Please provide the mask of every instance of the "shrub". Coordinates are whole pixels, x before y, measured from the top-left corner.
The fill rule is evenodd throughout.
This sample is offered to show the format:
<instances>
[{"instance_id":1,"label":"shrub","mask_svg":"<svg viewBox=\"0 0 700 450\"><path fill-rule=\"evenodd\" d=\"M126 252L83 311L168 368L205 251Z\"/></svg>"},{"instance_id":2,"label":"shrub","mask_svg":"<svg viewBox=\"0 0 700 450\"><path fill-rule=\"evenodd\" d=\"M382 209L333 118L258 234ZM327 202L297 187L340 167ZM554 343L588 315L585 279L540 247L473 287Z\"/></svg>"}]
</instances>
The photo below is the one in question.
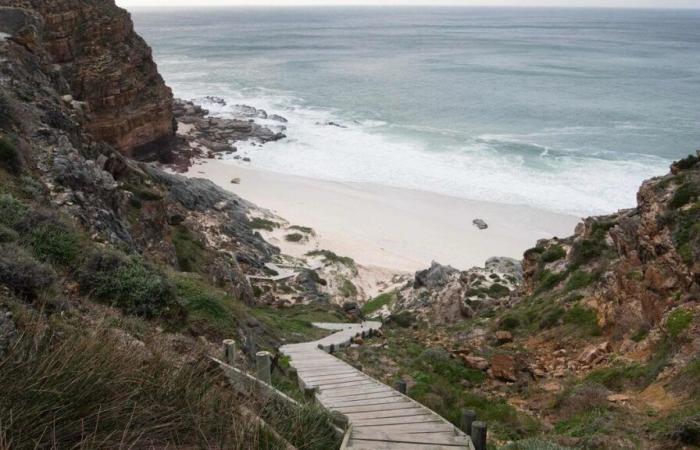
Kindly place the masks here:
<instances>
[{"instance_id":1,"label":"shrub","mask_svg":"<svg viewBox=\"0 0 700 450\"><path fill-rule=\"evenodd\" d=\"M571 291L584 288L588 286L597 279L597 275L579 269L573 272L569 278L565 288L567 291Z\"/></svg>"},{"instance_id":2,"label":"shrub","mask_svg":"<svg viewBox=\"0 0 700 450\"><path fill-rule=\"evenodd\" d=\"M672 209L677 209L682 207L689 203L697 198L700 192L696 184L689 182L685 183L678 188L674 194L669 204Z\"/></svg>"},{"instance_id":3,"label":"shrub","mask_svg":"<svg viewBox=\"0 0 700 450\"><path fill-rule=\"evenodd\" d=\"M394 293L384 293L371 300L364 304L361 309L364 315L368 315L373 313L381 309L384 305L390 305L394 301L396 294Z\"/></svg>"},{"instance_id":4,"label":"shrub","mask_svg":"<svg viewBox=\"0 0 700 450\"><path fill-rule=\"evenodd\" d=\"M541 320L539 324L539 328L543 330L551 328L557 326L565 313L564 309L558 306L556 306L546 312Z\"/></svg>"},{"instance_id":5,"label":"shrub","mask_svg":"<svg viewBox=\"0 0 700 450\"><path fill-rule=\"evenodd\" d=\"M700 413L695 414L680 418L673 423L668 435L672 440L680 442L687 445L697 446L700 445Z\"/></svg>"},{"instance_id":6,"label":"shrub","mask_svg":"<svg viewBox=\"0 0 700 450\"><path fill-rule=\"evenodd\" d=\"M82 253L82 243L80 237L73 228L66 224L56 214L32 211L24 215L23 219L16 225L16 229L22 234L22 243L29 247L38 259L62 266L73 266Z\"/></svg>"},{"instance_id":7,"label":"shrub","mask_svg":"<svg viewBox=\"0 0 700 450\"><path fill-rule=\"evenodd\" d=\"M312 228L303 226L294 225L289 227L289 229L298 231L305 234L309 234L313 235L314 234L314 230Z\"/></svg>"},{"instance_id":8,"label":"shrub","mask_svg":"<svg viewBox=\"0 0 700 450\"><path fill-rule=\"evenodd\" d=\"M477 384L484 381L485 375L482 371L466 367L460 360L451 358L449 353L443 349L439 348L428 348L421 353L413 362L413 366L428 373L433 372L443 377L450 383L459 383L464 380L468 380L472 383Z\"/></svg>"},{"instance_id":9,"label":"shrub","mask_svg":"<svg viewBox=\"0 0 700 450\"><path fill-rule=\"evenodd\" d=\"M567 271L556 273L546 270L544 270L539 274L538 279L539 282L535 292L539 293L550 290L557 286L560 283L565 280L568 275Z\"/></svg>"},{"instance_id":10,"label":"shrub","mask_svg":"<svg viewBox=\"0 0 700 450\"><path fill-rule=\"evenodd\" d=\"M0 137L0 166L12 174L19 174L21 170L22 165L20 156L14 144L7 139Z\"/></svg>"},{"instance_id":11,"label":"shrub","mask_svg":"<svg viewBox=\"0 0 700 450\"><path fill-rule=\"evenodd\" d=\"M261 218L254 218L249 221L249 227L252 229L262 229L268 231L272 231L276 228L279 228L279 223L267 219Z\"/></svg>"},{"instance_id":12,"label":"shrub","mask_svg":"<svg viewBox=\"0 0 700 450\"><path fill-rule=\"evenodd\" d=\"M19 236L17 232L0 224L0 244L5 243L13 242L17 240Z\"/></svg>"},{"instance_id":13,"label":"shrub","mask_svg":"<svg viewBox=\"0 0 700 450\"><path fill-rule=\"evenodd\" d=\"M174 287L166 277L137 257L128 257L115 252L93 254L81 269L79 279L83 293L94 295L99 300L106 301L128 313L148 318L161 317L172 320L181 320L184 315L184 309L177 301Z\"/></svg>"},{"instance_id":14,"label":"shrub","mask_svg":"<svg viewBox=\"0 0 700 450\"><path fill-rule=\"evenodd\" d=\"M695 166L700 160L699 156L693 155L689 155L689 156L674 163L674 166L681 170L686 170L691 168Z\"/></svg>"},{"instance_id":15,"label":"shrub","mask_svg":"<svg viewBox=\"0 0 700 450\"><path fill-rule=\"evenodd\" d=\"M562 246L558 245L554 245L547 248L548 249L541 254L540 259L541 263L550 263L561 259L566 256L566 252Z\"/></svg>"},{"instance_id":16,"label":"shrub","mask_svg":"<svg viewBox=\"0 0 700 450\"><path fill-rule=\"evenodd\" d=\"M585 333L596 336L600 334L600 330L597 319L597 315L594 310L580 305L575 305L564 314L564 323L572 325L576 327Z\"/></svg>"},{"instance_id":17,"label":"shrub","mask_svg":"<svg viewBox=\"0 0 700 450\"><path fill-rule=\"evenodd\" d=\"M538 255L542 254L545 250L543 247L534 247L529 249L524 252L524 258L527 259L531 257L531 256Z\"/></svg>"},{"instance_id":18,"label":"shrub","mask_svg":"<svg viewBox=\"0 0 700 450\"><path fill-rule=\"evenodd\" d=\"M4 244L0 246L0 284L4 284L17 294L30 300L34 299L44 290L50 287L56 281L56 275L50 267L36 260L24 250L13 244Z\"/></svg>"},{"instance_id":19,"label":"shrub","mask_svg":"<svg viewBox=\"0 0 700 450\"><path fill-rule=\"evenodd\" d=\"M591 239L584 239L575 243L572 250L572 267L576 268L604 255L602 254L609 248L603 240Z\"/></svg>"},{"instance_id":20,"label":"shrub","mask_svg":"<svg viewBox=\"0 0 700 450\"><path fill-rule=\"evenodd\" d=\"M354 269L356 267L355 262L352 258L348 257L342 257L333 252L329 250L315 250L307 253L306 252L306 256L317 257L323 257L324 260L329 263L339 263L347 266Z\"/></svg>"},{"instance_id":21,"label":"shrub","mask_svg":"<svg viewBox=\"0 0 700 450\"><path fill-rule=\"evenodd\" d=\"M348 298L357 296L358 292L356 287L351 281L347 279L343 279L339 289L340 294L344 297Z\"/></svg>"},{"instance_id":22,"label":"shrub","mask_svg":"<svg viewBox=\"0 0 700 450\"><path fill-rule=\"evenodd\" d=\"M205 284L198 278L188 275L178 277L175 283L177 296L187 310L189 326L198 332L220 336L226 335L231 336L236 335L237 331L238 319L244 313L235 309L235 300L224 293Z\"/></svg>"},{"instance_id":23,"label":"shrub","mask_svg":"<svg viewBox=\"0 0 700 450\"><path fill-rule=\"evenodd\" d=\"M189 229L184 226L180 225L175 228L172 238L173 245L175 249L178 267L182 272L194 272L196 268L204 265L204 257L205 247L203 243L195 237Z\"/></svg>"},{"instance_id":24,"label":"shrub","mask_svg":"<svg viewBox=\"0 0 700 450\"><path fill-rule=\"evenodd\" d=\"M498 299L509 295L510 293L510 289L509 289L505 286L497 283L493 283L488 289L488 293L493 297Z\"/></svg>"},{"instance_id":25,"label":"shrub","mask_svg":"<svg viewBox=\"0 0 700 450\"><path fill-rule=\"evenodd\" d=\"M416 319L415 315L409 311L404 310L390 316L391 320L399 326L403 328L406 328L411 326L415 323Z\"/></svg>"},{"instance_id":26,"label":"shrub","mask_svg":"<svg viewBox=\"0 0 700 450\"><path fill-rule=\"evenodd\" d=\"M522 324L519 318L513 315L505 315L499 322L499 329L503 330L507 330L511 331L517 328Z\"/></svg>"},{"instance_id":27,"label":"shrub","mask_svg":"<svg viewBox=\"0 0 700 450\"><path fill-rule=\"evenodd\" d=\"M299 233L292 233L286 235L285 238L286 241L291 242L297 243L303 240L305 237L303 234Z\"/></svg>"},{"instance_id":28,"label":"shrub","mask_svg":"<svg viewBox=\"0 0 700 450\"><path fill-rule=\"evenodd\" d=\"M638 364L631 364L627 365L620 365L594 370L585 379L590 383L595 383L604 386L609 389L616 391L623 390L626 386L631 385L636 386L644 383L649 377L647 368Z\"/></svg>"},{"instance_id":29,"label":"shrub","mask_svg":"<svg viewBox=\"0 0 700 450\"><path fill-rule=\"evenodd\" d=\"M674 339L678 337L682 332L686 330L693 320L693 312L680 308L678 308L671 313L666 320L665 323L666 332Z\"/></svg>"},{"instance_id":30,"label":"shrub","mask_svg":"<svg viewBox=\"0 0 700 450\"><path fill-rule=\"evenodd\" d=\"M0 195L0 223L13 228L24 216L27 210L26 206L17 200L12 195L6 194L4 195Z\"/></svg>"}]
</instances>

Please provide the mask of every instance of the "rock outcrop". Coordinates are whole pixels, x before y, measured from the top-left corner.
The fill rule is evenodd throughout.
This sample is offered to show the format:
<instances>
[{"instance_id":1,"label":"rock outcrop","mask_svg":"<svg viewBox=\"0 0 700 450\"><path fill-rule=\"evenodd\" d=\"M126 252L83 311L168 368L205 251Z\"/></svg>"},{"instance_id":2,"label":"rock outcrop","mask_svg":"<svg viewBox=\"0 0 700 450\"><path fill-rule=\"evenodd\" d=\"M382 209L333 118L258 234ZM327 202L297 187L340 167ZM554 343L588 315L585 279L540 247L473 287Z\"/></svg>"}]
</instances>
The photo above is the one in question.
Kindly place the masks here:
<instances>
[{"instance_id":1,"label":"rock outcrop","mask_svg":"<svg viewBox=\"0 0 700 450\"><path fill-rule=\"evenodd\" d=\"M15 35L23 28L19 40L31 51L44 53L46 66L53 78L63 82L55 87L67 103L81 102L85 110L85 128L96 140L109 143L125 155L143 159L166 158L175 127L172 112L172 94L159 74L148 46L134 31L132 20L126 11L116 6L113 0L94 1L66 0L3 0L3 6L23 8L33 15L33 23L17 24L5 32ZM13 13L5 12L7 22Z\"/></svg>"}]
</instances>

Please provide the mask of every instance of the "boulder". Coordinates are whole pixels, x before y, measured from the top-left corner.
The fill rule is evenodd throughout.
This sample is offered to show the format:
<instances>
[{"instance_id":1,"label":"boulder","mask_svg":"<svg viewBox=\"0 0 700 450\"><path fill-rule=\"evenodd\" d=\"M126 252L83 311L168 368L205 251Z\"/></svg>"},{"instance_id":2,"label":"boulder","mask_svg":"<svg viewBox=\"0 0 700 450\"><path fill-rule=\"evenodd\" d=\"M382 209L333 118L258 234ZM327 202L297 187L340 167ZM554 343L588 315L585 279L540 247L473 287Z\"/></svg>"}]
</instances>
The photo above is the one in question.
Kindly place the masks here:
<instances>
[{"instance_id":1,"label":"boulder","mask_svg":"<svg viewBox=\"0 0 700 450\"><path fill-rule=\"evenodd\" d=\"M490 374L493 378L498 379L503 381L514 382L518 380L518 372L516 360L513 356L501 354L503 355L497 355L492 358L490 362Z\"/></svg>"},{"instance_id":2,"label":"boulder","mask_svg":"<svg viewBox=\"0 0 700 450\"><path fill-rule=\"evenodd\" d=\"M425 270L416 272L414 279L414 289L422 287L433 288L440 287L446 284L452 274L459 272L450 266L444 266L434 261L433 261L430 268Z\"/></svg>"},{"instance_id":3,"label":"boulder","mask_svg":"<svg viewBox=\"0 0 700 450\"><path fill-rule=\"evenodd\" d=\"M472 223L480 230L484 230L488 228L488 225L484 220L480 219L476 218L478 219L474 219Z\"/></svg>"},{"instance_id":4,"label":"boulder","mask_svg":"<svg viewBox=\"0 0 700 450\"><path fill-rule=\"evenodd\" d=\"M499 345L512 342L513 338L512 334L508 331L497 331L495 334L496 340L498 344Z\"/></svg>"},{"instance_id":5,"label":"boulder","mask_svg":"<svg viewBox=\"0 0 700 450\"><path fill-rule=\"evenodd\" d=\"M613 350L609 342L606 341L602 343L597 345L587 347L581 354L578 359L581 363L589 365L595 364L600 362Z\"/></svg>"},{"instance_id":6,"label":"boulder","mask_svg":"<svg viewBox=\"0 0 700 450\"><path fill-rule=\"evenodd\" d=\"M488 369L490 365L488 361L484 358L475 356L465 355L461 355L462 360L466 366L471 368L484 371Z\"/></svg>"}]
</instances>

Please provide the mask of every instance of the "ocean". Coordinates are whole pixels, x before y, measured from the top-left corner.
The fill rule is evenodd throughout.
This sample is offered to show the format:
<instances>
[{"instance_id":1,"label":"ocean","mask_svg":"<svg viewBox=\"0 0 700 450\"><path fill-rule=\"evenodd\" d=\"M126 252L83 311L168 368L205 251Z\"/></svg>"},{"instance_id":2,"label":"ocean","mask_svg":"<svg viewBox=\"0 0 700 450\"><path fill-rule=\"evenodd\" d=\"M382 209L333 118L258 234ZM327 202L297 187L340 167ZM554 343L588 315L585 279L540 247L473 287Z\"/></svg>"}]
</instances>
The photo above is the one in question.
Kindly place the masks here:
<instances>
[{"instance_id":1,"label":"ocean","mask_svg":"<svg viewBox=\"0 0 700 450\"><path fill-rule=\"evenodd\" d=\"M608 213L635 205L636 190L644 179L666 173L669 163L700 148L700 10L642 10L590 9L329 7L325 8L244 8L188 10L138 9L131 11L138 31L151 45L160 70L177 97L193 99L216 95L227 100L228 107L204 102L214 115L227 116L237 104L250 105L287 118L287 139L262 146L239 144L239 154L251 157L251 167L302 176L347 182L363 182L429 191L464 198L530 206L577 215Z\"/></svg>"}]
</instances>

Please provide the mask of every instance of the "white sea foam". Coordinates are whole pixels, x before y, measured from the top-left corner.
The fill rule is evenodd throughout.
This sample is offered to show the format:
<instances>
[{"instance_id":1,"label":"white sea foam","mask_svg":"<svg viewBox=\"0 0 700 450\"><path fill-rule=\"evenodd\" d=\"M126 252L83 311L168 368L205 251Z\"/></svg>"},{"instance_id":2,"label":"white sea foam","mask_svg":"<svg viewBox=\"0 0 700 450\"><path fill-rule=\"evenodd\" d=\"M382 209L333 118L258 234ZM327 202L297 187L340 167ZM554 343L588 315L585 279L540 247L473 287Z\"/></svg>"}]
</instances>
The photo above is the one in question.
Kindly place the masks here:
<instances>
[{"instance_id":1,"label":"white sea foam","mask_svg":"<svg viewBox=\"0 0 700 450\"><path fill-rule=\"evenodd\" d=\"M212 94L226 98L227 105L223 106L200 99L214 116L230 116L239 104L250 105L287 118L287 139L262 146L239 142L240 155L251 157L253 166L271 171L342 182L362 182L429 191L457 197L511 204L525 204L549 210L579 215L609 213L621 208L634 206L636 192L642 180L665 172L667 163L660 158L639 155L632 160L613 159L611 154L600 158L583 156L573 149L558 149L555 153L549 147L537 143L538 135L601 132L575 127L521 135L488 135L476 136L462 145L432 147L429 142L396 133L395 127L378 120L347 120L338 112L327 109L310 107L297 98L266 90L231 91L218 86L207 86ZM516 152L503 152L501 146L517 144L534 152L527 157ZM278 122L262 120L271 126L280 126ZM536 167L528 158L538 158ZM343 127L331 126L328 122L333 122Z\"/></svg>"}]
</instances>

